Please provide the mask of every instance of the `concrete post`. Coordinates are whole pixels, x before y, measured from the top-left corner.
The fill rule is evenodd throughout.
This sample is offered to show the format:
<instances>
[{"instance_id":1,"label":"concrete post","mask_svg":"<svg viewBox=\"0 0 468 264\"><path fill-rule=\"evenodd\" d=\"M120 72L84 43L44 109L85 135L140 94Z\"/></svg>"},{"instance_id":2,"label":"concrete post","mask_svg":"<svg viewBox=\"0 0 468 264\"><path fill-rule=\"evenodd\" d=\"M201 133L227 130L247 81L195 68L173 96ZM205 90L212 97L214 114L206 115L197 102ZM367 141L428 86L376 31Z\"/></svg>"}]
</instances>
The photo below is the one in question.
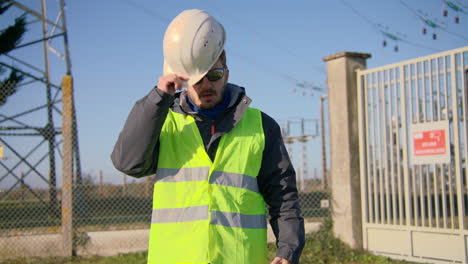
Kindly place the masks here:
<instances>
[{"instance_id":1,"label":"concrete post","mask_svg":"<svg viewBox=\"0 0 468 264\"><path fill-rule=\"evenodd\" d=\"M330 151L331 164L330 175L330 184L332 195L332 213L334 224L333 230L336 236L353 248L362 248L363 244L362 235L362 231L360 181L360 175L358 125L357 90L356 69L366 69L366 59L372 55L361 53L344 52L322 58L327 64L327 75L329 107Z\"/></svg>"},{"instance_id":2,"label":"concrete post","mask_svg":"<svg viewBox=\"0 0 468 264\"><path fill-rule=\"evenodd\" d=\"M73 90L72 75L65 75L62 80L62 133L63 137L62 182L62 237L63 255L72 257L74 251L73 246L73 229L74 231L73 222L73 141L72 126L73 128L72 119L73 107L72 103L73 97Z\"/></svg>"}]
</instances>

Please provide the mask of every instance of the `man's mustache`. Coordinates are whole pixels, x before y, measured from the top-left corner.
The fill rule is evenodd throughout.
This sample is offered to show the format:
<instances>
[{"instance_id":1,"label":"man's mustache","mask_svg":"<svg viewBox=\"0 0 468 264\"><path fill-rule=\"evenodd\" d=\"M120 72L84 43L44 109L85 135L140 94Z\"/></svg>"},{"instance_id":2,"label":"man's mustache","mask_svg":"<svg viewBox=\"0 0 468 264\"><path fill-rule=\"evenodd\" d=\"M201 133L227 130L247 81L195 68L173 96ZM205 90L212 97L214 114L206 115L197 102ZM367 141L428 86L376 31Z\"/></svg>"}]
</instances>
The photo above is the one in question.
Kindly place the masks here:
<instances>
[{"instance_id":1,"label":"man's mustache","mask_svg":"<svg viewBox=\"0 0 468 264\"><path fill-rule=\"evenodd\" d=\"M212 89L207 89L209 90L204 90L199 92L199 94L198 92L199 96L203 96L209 94L215 94L217 93L216 90Z\"/></svg>"}]
</instances>

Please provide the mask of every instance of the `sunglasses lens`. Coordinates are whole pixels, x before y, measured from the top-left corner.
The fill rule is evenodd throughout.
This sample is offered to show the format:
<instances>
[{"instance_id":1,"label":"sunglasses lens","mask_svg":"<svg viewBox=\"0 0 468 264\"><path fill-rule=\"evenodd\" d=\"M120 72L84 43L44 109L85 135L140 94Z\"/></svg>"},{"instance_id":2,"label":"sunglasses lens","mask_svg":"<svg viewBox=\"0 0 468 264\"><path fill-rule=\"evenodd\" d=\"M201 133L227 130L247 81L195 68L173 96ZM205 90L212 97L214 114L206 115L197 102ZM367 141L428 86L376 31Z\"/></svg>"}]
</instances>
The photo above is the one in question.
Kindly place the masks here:
<instances>
[{"instance_id":1,"label":"sunglasses lens","mask_svg":"<svg viewBox=\"0 0 468 264\"><path fill-rule=\"evenodd\" d=\"M222 79L224 75L224 69L214 69L210 71L206 74L207 79L210 81L216 81Z\"/></svg>"}]
</instances>

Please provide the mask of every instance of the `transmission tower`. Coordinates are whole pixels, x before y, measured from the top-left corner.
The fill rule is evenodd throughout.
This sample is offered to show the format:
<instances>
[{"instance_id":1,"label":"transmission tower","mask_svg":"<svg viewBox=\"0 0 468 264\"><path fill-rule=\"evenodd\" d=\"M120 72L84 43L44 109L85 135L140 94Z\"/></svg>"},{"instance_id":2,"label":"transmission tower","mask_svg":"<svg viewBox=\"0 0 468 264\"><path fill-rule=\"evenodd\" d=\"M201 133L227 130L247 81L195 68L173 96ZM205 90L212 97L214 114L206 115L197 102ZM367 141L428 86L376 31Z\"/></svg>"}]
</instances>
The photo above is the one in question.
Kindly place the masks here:
<instances>
[{"instance_id":1,"label":"transmission tower","mask_svg":"<svg viewBox=\"0 0 468 264\"><path fill-rule=\"evenodd\" d=\"M300 191L304 191L305 187L305 177L309 174L308 170L307 143L308 141L312 140L318 136L318 120L312 119L305 119L303 118L299 120L286 120L284 127L282 127L283 137L284 143L286 144L289 156L292 161L293 159L293 149L292 147L295 142L299 142L301 146L300 155L300 160L301 166L298 175L298 183ZM311 133L307 133L306 127L308 123L314 125L315 132Z\"/></svg>"},{"instance_id":2,"label":"transmission tower","mask_svg":"<svg viewBox=\"0 0 468 264\"><path fill-rule=\"evenodd\" d=\"M14 17L26 14L27 24L27 30L20 45L6 55L0 56L0 65L8 69L17 71L24 75L24 79L17 88L17 92L8 98L8 102L0 107L0 144L3 148L3 157L0 161L0 200L7 200L13 191L20 186L26 189L38 200L48 205L50 217L58 215L59 207L57 200L57 173L62 165L62 138L61 123L62 89L60 83L61 77L66 74L71 76L71 67L68 43L64 0L53 1L39 0L12 1L6 0L6 4L12 4L9 11ZM74 109L72 114L73 124L73 175L74 183L81 184L81 169L79 153L76 120L76 114ZM41 191L39 186L45 186L45 191Z\"/></svg>"}]
</instances>

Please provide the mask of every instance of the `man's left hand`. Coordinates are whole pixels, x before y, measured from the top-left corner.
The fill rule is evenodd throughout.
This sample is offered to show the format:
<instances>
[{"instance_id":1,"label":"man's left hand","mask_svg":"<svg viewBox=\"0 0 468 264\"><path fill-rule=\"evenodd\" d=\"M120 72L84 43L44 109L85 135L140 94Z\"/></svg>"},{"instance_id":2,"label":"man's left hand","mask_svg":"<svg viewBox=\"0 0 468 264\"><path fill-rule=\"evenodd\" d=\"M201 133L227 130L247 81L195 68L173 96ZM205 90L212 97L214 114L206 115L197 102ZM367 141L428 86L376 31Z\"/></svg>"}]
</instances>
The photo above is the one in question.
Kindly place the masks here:
<instances>
[{"instance_id":1,"label":"man's left hand","mask_svg":"<svg viewBox=\"0 0 468 264\"><path fill-rule=\"evenodd\" d=\"M279 257L275 257L273 261L269 264L292 264L291 262L286 259Z\"/></svg>"}]
</instances>

